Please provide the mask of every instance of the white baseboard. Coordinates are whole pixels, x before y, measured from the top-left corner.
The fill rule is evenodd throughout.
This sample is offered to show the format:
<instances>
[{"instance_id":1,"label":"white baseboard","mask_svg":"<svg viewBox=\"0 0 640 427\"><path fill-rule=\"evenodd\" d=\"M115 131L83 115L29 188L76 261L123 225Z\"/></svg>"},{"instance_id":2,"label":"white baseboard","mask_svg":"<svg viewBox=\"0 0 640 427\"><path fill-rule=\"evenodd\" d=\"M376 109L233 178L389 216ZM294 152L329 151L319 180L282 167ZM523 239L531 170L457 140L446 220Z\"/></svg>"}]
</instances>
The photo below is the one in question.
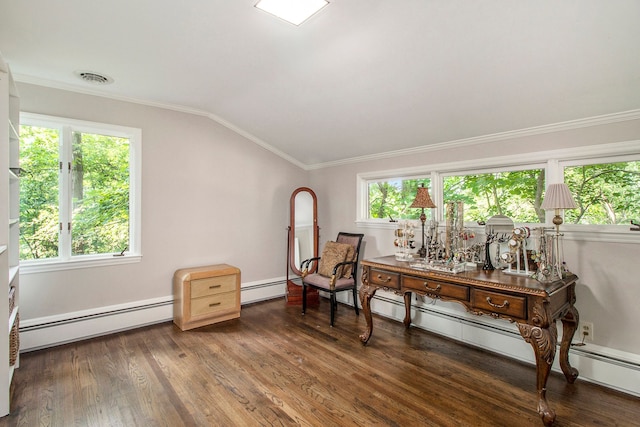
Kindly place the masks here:
<instances>
[{"instance_id":1,"label":"white baseboard","mask_svg":"<svg viewBox=\"0 0 640 427\"><path fill-rule=\"evenodd\" d=\"M159 298L48 317L22 320L20 324L21 352L31 351L162 322L171 321L173 316L173 296ZM412 320L414 326L475 346L528 363L536 364L531 346L522 339L515 325L507 322L469 314L459 304L438 302L434 304L419 299L413 303ZM580 373L579 379L595 383L640 397L640 355L628 353L591 344L581 347L571 347L570 362ZM286 291L285 277L241 284L241 300L243 305L284 296ZM399 321L403 320L405 311L403 299L390 293L379 292L372 301L372 312ZM353 305L352 296L342 293L338 300ZM370 345L375 345L375 319L373 337ZM561 371L556 360L554 370Z\"/></svg>"},{"instance_id":2,"label":"white baseboard","mask_svg":"<svg viewBox=\"0 0 640 427\"><path fill-rule=\"evenodd\" d=\"M535 365L535 357L531 345L525 342L521 336L516 325L509 322L471 314L466 312L462 306L456 303L433 302L428 299L422 300L418 298L412 305L412 326L427 330L467 344ZM587 343L585 346L573 346L569 352L570 364L579 371L578 379L595 383L636 396L640 396L640 355L621 351ZM372 312L391 319L403 321L405 312L403 298L390 293L380 292L371 300ZM557 356L552 370L561 372ZM374 324L371 345L375 345L375 319ZM560 342L562 330L560 325L558 342ZM352 304L351 297L345 303ZM531 381L535 387L535 377Z\"/></svg>"},{"instance_id":3,"label":"white baseboard","mask_svg":"<svg viewBox=\"0 0 640 427\"><path fill-rule=\"evenodd\" d=\"M38 318L21 320L20 325L20 352L26 352L54 346L153 324L173 320L173 296L157 298L118 305L108 306L58 315ZM277 278L266 281L243 283L241 289L241 301L243 305L284 296L286 291L285 278Z\"/></svg>"}]
</instances>

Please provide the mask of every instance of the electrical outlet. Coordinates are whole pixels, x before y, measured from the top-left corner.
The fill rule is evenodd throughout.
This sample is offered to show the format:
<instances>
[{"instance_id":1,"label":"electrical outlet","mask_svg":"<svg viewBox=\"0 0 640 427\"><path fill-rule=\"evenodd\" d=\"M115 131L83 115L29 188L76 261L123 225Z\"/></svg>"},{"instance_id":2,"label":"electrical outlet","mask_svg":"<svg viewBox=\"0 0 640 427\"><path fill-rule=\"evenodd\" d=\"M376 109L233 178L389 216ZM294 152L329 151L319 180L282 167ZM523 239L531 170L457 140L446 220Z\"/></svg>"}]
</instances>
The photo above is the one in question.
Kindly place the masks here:
<instances>
[{"instance_id":1,"label":"electrical outlet","mask_svg":"<svg viewBox=\"0 0 640 427\"><path fill-rule=\"evenodd\" d=\"M594 326L592 322L580 321L578 330L579 336L575 337L582 341L588 341L593 342L594 338Z\"/></svg>"}]
</instances>

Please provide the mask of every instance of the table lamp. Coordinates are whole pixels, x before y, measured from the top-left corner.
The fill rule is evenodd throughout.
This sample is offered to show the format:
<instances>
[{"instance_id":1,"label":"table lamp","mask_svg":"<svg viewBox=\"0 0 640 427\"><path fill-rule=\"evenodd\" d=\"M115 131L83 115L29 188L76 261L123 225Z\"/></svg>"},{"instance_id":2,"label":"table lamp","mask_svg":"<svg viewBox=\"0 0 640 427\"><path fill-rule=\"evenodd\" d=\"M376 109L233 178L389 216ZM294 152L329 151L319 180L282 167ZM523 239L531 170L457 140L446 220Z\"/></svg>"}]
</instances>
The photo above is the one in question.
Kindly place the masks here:
<instances>
[{"instance_id":1,"label":"table lamp","mask_svg":"<svg viewBox=\"0 0 640 427\"><path fill-rule=\"evenodd\" d=\"M575 209L577 206L568 187L565 183L558 183L556 184L550 184L547 188L545 196L541 208L546 210L553 209L555 210L555 214L553 221L556 227L556 233L559 234L559 226L563 223L563 219L561 215L560 211L566 209Z\"/></svg>"},{"instance_id":2,"label":"table lamp","mask_svg":"<svg viewBox=\"0 0 640 427\"><path fill-rule=\"evenodd\" d=\"M556 184L550 184L547 188L541 208L547 210L554 209L555 215L552 222L553 222L556 228L555 241L555 249L556 253L554 266L555 272L561 280L564 261L560 252L560 233L559 228L563 221L560 210L578 208L569 189L565 183L558 183Z\"/></svg>"},{"instance_id":3,"label":"table lamp","mask_svg":"<svg viewBox=\"0 0 640 427\"><path fill-rule=\"evenodd\" d=\"M432 200L429 194L428 188L424 187L424 183L420 185L422 186L418 187L416 196L413 202L410 206L410 208L420 208L421 210L420 220L422 225L422 245L418 252L419 257L426 258L427 254L427 250L425 246L425 239L424 241L426 216L424 210L426 208L435 208L436 206Z\"/></svg>"}]
</instances>

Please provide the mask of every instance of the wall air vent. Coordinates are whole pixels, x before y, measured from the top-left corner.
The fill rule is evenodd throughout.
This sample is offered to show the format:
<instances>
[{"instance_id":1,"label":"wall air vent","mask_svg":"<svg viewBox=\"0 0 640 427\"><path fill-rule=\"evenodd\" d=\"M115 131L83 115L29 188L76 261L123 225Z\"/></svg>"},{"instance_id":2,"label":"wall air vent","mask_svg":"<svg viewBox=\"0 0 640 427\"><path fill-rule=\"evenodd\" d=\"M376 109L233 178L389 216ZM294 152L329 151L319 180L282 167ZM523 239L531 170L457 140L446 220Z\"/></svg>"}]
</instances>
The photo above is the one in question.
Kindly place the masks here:
<instances>
[{"instance_id":1,"label":"wall air vent","mask_svg":"<svg viewBox=\"0 0 640 427\"><path fill-rule=\"evenodd\" d=\"M86 71L76 71L75 74L82 80L92 84L99 85L104 85L113 83L114 80L110 77L100 74L94 72Z\"/></svg>"}]
</instances>

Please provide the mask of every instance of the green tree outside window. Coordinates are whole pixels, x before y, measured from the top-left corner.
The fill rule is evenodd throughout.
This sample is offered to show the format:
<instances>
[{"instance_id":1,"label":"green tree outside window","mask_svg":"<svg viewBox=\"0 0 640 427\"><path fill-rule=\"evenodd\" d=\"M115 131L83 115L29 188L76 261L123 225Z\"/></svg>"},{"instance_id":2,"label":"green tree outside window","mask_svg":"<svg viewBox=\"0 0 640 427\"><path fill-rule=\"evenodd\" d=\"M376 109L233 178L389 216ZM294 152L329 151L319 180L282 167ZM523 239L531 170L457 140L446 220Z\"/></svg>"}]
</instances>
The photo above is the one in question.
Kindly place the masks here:
<instances>
[{"instance_id":1,"label":"green tree outside window","mask_svg":"<svg viewBox=\"0 0 640 427\"><path fill-rule=\"evenodd\" d=\"M465 221L485 221L493 215L506 215L516 222L525 223L537 223L545 221L545 212L540 208L543 198L545 186L545 169L530 169L532 170L497 172L465 175L445 176L443 180L443 192L445 201L464 201L464 213Z\"/></svg>"},{"instance_id":2,"label":"green tree outside window","mask_svg":"<svg viewBox=\"0 0 640 427\"><path fill-rule=\"evenodd\" d=\"M20 260L50 259L60 256L60 233L71 232L70 249L71 256L94 254L117 253L123 251L129 244L129 139L89 133L72 132L71 152L71 168L65 168L59 154L64 151L59 130L42 127L23 125L21 129L21 166L25 172L20 181L21 213L21 241ZM60 217L60 205L68 203L71 211L68 223ZM61 173L70 173L70 191L61 190ZM59 193L67 197L59 201Z\"/></svg>"},{"instance_id":3,"label":"green tree outside window","mask_svg":"<svg viewBox=\"0 0 640 427\"><path fill-rule=\"evenodd\" d=\"M418 187L422 184L429 189L430 185L430 178L419 178L417 179L406 179L384 180L373 182L369 182L368 186L369 202L369 218L390 219L419 219L420 214L420 210L409 208L416 196ZM428 219L431 213L425 211Z\"/></svg>"},{"instance_id":4,"label":"green tree outside window","mask_svg":"<svg viewBox=\"0 0 640 427\"><path fill-rule=\"evenodd\" d=\"M565 210L565 222L577 224L627 224L632 220L640 220L640 161L635 161L625 162L607 163L568 167L564 167L564 180L572 192L578 208Z\"/></svg>"}]
</instances>

